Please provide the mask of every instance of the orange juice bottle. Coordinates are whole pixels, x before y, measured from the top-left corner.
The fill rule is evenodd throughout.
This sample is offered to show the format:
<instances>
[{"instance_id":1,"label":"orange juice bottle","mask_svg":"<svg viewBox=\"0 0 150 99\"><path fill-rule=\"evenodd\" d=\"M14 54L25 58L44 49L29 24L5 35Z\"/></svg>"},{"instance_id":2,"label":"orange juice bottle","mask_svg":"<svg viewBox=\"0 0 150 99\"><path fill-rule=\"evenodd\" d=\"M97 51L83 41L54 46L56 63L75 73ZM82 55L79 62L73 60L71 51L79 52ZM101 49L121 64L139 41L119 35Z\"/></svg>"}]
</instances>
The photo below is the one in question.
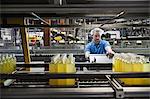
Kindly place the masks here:
<instances>
[{"instance_id":1,"label":"orange juice bottle","mask_svg":"<svg viewBox=\"0 0 150 99\"><path fill-rule=\"evenodd\" d=\"M149 57L144 57L143 67L144 65L143 69L143 72L150 72L150 64ZM150 78L143 78L143 84L146 85L150 85Z\"/></svg>"},{"instance_id":2,"label":"orange juice bottle","mask_svg":"<svg viewBox=\"0 0 150 99\"><path fill-rule=\"evenodd\" d=\"M132 63L131 56L127 54L126 61L124 69L125 72L132 72ZM125 77L124 82L126 85L131 85L132 83L132 78L126 78Z\"/></svg>"},{"instance_id":3,"label":"orange juice bottle","mask_svg":"<svg viewBox=\"0 0 150 99\"><path fill-rule=\"evenodd\" d=\"M120 54L116 53L113 58L113 63L112 61L113 65L113 71L117 71L118 63L118 55Z\"/></svg>"},{"instance_id":4,"label":"orange juice bottle","mask_svg":"<svg viewBox=\"0 0 150 99\"><path fill-rule=\"evenodd\" d=\"M140 57L136 56L135 61L133 65L133 72L142 72L143 68L143 64L140 60ZM137 85L142 84L142 79L140 78L133 78L133 85Z\"/></svg>"}]
</instances>

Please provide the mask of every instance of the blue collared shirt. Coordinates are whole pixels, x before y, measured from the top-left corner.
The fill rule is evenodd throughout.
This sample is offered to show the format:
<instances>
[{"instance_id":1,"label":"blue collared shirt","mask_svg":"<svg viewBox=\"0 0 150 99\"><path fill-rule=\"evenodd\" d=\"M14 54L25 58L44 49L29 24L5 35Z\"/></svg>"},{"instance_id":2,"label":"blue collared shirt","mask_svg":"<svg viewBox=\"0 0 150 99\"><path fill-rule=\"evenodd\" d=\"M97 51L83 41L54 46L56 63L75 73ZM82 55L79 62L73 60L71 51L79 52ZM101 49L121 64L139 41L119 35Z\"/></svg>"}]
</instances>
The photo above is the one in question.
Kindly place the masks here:
<instances>
[{"instance_id":1,"label":"blue collared shirt","mask_svg":"<svg viewBox=\"0 0 150 99\"><path fill-rule=\"evenodd\" d=\"M100 40L99 44L95 44L93 41L87 44L85 48L85 52L88 51L91 53L89 54L106 54L106 52L105 47L110 46L109 42L105 40Z\"/></svg>"}]
</instances>

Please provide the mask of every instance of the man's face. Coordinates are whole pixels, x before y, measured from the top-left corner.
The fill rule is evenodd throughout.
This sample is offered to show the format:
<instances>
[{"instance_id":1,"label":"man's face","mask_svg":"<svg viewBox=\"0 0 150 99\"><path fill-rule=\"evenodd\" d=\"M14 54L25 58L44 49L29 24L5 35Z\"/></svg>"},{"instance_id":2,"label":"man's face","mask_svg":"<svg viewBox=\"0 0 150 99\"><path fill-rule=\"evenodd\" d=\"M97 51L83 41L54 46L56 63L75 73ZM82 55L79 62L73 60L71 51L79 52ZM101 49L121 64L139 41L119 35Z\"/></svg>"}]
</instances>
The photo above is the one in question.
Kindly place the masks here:
<instances>
[{"instance_id":1,"label":"man's face","mask_svg":"<svg viewBox=\"0 0 150 99\"><path fill-rule=\"evenodd\" d=\"M99 33L97 32L96 31L93 35L93 41L97 44L98 44L101 38Z\"/></svg>"}]
</instances>

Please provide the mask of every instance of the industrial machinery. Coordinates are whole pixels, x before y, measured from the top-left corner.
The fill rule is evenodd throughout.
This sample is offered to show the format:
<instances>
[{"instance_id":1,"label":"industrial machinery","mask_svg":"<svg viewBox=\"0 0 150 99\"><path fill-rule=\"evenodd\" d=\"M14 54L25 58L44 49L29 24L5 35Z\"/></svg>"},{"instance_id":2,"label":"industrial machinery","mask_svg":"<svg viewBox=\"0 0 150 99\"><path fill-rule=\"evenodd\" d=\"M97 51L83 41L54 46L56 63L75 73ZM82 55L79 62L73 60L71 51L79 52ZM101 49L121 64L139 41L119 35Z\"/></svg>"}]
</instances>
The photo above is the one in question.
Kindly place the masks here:
<instances>
[{"instance_id":1,"label":"industrial machinery","mask_svg":"<svg viewBox=\"0 0 150 99\"><path fill-rule=\"evenodd\" d=\"M150 87L146 86L126 86L122 83L117 80L117 78L123 77L143 77L147 78L149 77L149 73L148 72L142 73L116 73L109 71L111 70L105 71L107 70L99 71L85 71L79 70L74 74L50 74L47 72L34 72L16 71L16 73L12 74L2 74L1 77L3 79L10 78L6 82L5 86L1 87L1 98L4 99L17 99L25 98L23 99L37 98L41 98L45 99L50 98L71 98L69 97L76 98L88 98L86 97L93 98L115 98L132 98L130 99L137 98L135 99L140 98L148 99L149 97L149 93ZM48 79L55 79L57 78L62 78L60 79L67 78L75 78L77 83L73 86L50 86L48 83ZM29 65L21 64L16 65L19 67L24 67L33 66L31 67L37 66L41 67L45 66L46 68L46 64L40 64L42 65L36 64L31 64ZM88 65L82 64L77 64L76 67L89 66L90 66L91 68L92 64ZM105 64L100 64L97 66L102 66ZM10 79L12 83L7 83ZM110 64L106 65L104 66L108 66L112 64Z\"/></svg>"},{"instance_id":2,"label":"industrial machinery","mask_svg":"<svg viewBox=\"0 0 150 99\"><path fill-rule=\"evenodd\" d=\"M150 89L149 84L147 85L128 85L124 83L121 79L130 78L139 78L137 79L144 78L149 78L150 73L148 72L114 72L112 71L113 65L111 62L98 63L82 62L75 62L76 72L68 72L70 73L61 72L64 67L59 66L56 68L62 68L54 71L53 73L51 69L49 73L49 68L53 67L53 71L54 70L54 66L57 67L53 64L45 63L36 63L36 62L28 64L24 64L23 62L18 62L16 65L16 71L15 71L11 74L1 74L1 79L6 80L2 85L1 83L1 98L4 99L28 99L35 98L40 99L40 98L44 99L51 98L80 98L103 98L116 99L116 98L120 99L124 98L131 99L136 98L134 99L141 98L148 99L150 94ZM56 82L52 84L50 84L49 79L53 80L62 79L62 80L62 83L57 85ZM63 81L63 80L67 79L74 79L75 83L68 82L72 84L67 84L69 83ZM52 63L56 63L54 61L58 60L55 56ZM29 70L25 68L30 68L30 72ZM63 62L64 60L65 59L63 55ZM36 68L36 71L32 70ZM59 64L62 65L61 61ZM58 72L55 71L60 71Z\"/></svg>"},{"instance_id":3,"label":"industrial machinery","mask_svg":"<svg viewBox=\"0 0 150 99\"><path fill-rule=\"evenodd\" d=\"M150 99L150 70L149 60L150 54L150 31L149 4L149 0L1 0L0 21L0 74L0 98L5 99L40 99L83 98L121 99ZM108 59L105 54L101 57L97 55L91 55L90 60L86 60L84 53L85 45L92 40L92 36L90 34L91 29L96 27L102 28L105 32L102 38L110 42L113 50L117 53L114 57L114 60ZM61 59L54 56L62 53ZM142 55L147 58L143 60L143 56L139 56ZM134 58L133 52L136 54Z\"/></svg>"}]
</instances>

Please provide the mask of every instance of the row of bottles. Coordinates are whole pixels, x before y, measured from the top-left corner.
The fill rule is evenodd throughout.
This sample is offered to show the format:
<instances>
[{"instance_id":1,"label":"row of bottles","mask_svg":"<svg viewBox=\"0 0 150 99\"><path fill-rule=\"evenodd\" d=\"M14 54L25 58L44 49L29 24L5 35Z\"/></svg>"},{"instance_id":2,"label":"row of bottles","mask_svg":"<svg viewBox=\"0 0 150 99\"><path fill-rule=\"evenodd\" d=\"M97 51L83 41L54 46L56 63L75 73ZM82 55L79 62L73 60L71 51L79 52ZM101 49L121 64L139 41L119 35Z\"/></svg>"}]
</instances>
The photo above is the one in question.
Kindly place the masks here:
<instances>
[{"instance_id":1,"label":"row of bottles","mask_svg":"<svg viewBox=\"0 0 150 99\"><path fill-rule=\"evenodd\" d=\"M75 57L73 57L73 54L69 54L67 57L67 54L61 54L63 55L58 54L54 56L53 55L51 63L49 65L49 72L52 73L74 73L76 72L75 63ZM50 85L59 86L71 86L75 85L75 79L50 79L49 82Z\"/></svg>"},{"instance_id":2,"label":"row of bottles","mask_svg":"<svg viewBox=\"0 0 150 99\"><path fill-rule=\"evenodd\" d=\"M14 54L0 54L0 73L3 74L9 74L16 70L16 58Z\"/></svg>"},{"instance_id":3,"label":"row of bottles","mask_svg":"<svg viewBox=\"0 0 150 99\"><path fill-rule=\"evenodd\" d=\"M116 53L113 59L113 71L116 72L150 72L150 66L149 57L147 57L143 56L130 53ZM150 79L148 78L121 78L120 80L124 82L127 85L150 85Z\"/></svg>"},{"instance_id":4,"label":"row of bottles","mask_svg":"<svg viewBox=\"0 0 150 99\"><path fill-rule=\"evenodd\" d=\"M67 54L61 54L63 55L58 54L54 56L51 58L51 63L54 64L59 64L57 63L62 64L75 64L75 57L73 57L73 54L69 54L67 57Z\"/></svg>"},{"instance_id":5,"label":"row of bottles","mask_svg":"<svg viewBox=\"0 0 150 99\"><path fill-rule=\"evenodd\" d=\"M10 74L14 71L16 70L16 58L14 54L10 55L11 54L7 55L9 54L0 54L0 74ZM3 84L5 80L0 80L0 84Z\"/></svg>"}]
</instances>

